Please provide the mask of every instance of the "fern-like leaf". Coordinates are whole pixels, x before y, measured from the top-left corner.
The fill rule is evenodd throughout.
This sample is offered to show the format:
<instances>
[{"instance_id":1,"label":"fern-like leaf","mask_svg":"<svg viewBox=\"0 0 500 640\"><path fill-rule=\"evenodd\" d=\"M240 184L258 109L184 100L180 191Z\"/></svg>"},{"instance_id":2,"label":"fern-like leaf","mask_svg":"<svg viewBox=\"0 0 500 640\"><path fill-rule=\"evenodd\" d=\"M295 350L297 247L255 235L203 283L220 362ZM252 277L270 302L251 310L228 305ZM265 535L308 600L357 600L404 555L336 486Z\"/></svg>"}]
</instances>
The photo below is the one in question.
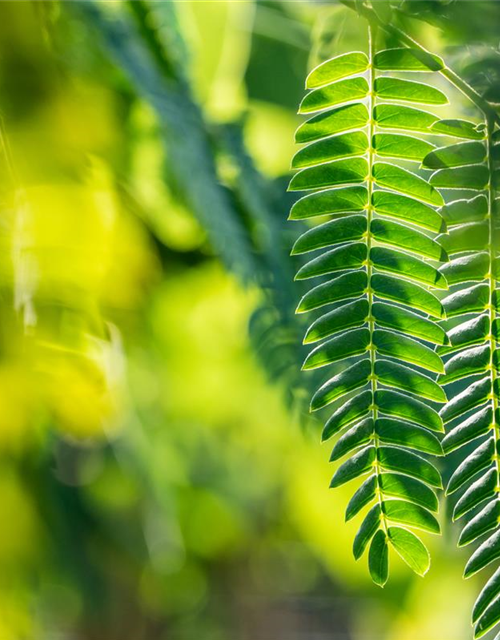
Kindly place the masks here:
<instances>
[{"instance_id":1,"label":"fern-like leaf","mask_svg":"<svg viewBox=\"0 0 500 640\"><path fill-rule=\"evenodd\" d=\"M309 74L306 85L311 90L300 104L300 113L315 114L297 129L296 141L307 144L296 153L291 166L298 169L289 186L292 191L310 191L294 204L289 217L293 220L311 220L312 226L298 238L291 253L306 257L295 279L317 281L303 297L296 310L300 313L321 312L308 329L304 343L316 343L302 367L307 370L331 366L333 374L312 398L312 411L337 403L324 428L323 440L339 435L330 460L343 460L332 479L331 488L368 475L349 503L345 519L350 519L371 504L353 543L356 560L369 547L369 569L374 582L382 587L388 579L388 547L392 547L417 574L426 574L430 561L426 547L409 527L439 534L436 489L441 488L441 476L425 455L443 455L438 434L444 430L442 420L432 404L447 401L434 376L445 371L434 346L448 344L447 336L437 322L445 317L444 308L433 290L448 289L446 278L435 266L448 258L445 249L433 238L447 227L436 208L444 204L439 191L415 171L424 158L434 152L434 145L422 139L422 132L430 133L439 119L414 104L437 105L448 103L445 94L427 83L390 77L386 71L435 71L443 65L438 58L405 48L375 52L374 35L370 33L370 56L357 52L343 55L323 63Z\"/></svg>"},{"instance_id":2,"label":"fern-like leaf","mask_svg":"<svg viewBox=\"0 0 500 640\"><path fill-rule=\"evenodd\" d=\"M445 373L437 380L449 389L450 400L440 412L448 430L442 444L445 452L464 451L448 483L447 494L462 491L453 510L453 520L466 519L458 544L464 546L483 539L466 564L464 575L469 578L500 557L500 464L499 363L497 343L499 337L497 316L498 304L498 231L495 212L495 197L494 174L495 169L494 128L492 122L485 126L463 123L450 127L449 122L436 123L436 129L456 138L456 143L430 152L422 163L428 168L436 169L430 180L432 184L444 188L463 190L463 197L447 203L441 211L449 226L449 234L441 236L441 243L450 255L451 261L441 269L452 287L451 293L442 301L449 317L456 318L449 333L451 345L439 348L446 360ZM475 625L474 637L478 639L500 623L500 585L497 571L487 583L475 603L472 620Z\"/></svg>"}]
</instances>

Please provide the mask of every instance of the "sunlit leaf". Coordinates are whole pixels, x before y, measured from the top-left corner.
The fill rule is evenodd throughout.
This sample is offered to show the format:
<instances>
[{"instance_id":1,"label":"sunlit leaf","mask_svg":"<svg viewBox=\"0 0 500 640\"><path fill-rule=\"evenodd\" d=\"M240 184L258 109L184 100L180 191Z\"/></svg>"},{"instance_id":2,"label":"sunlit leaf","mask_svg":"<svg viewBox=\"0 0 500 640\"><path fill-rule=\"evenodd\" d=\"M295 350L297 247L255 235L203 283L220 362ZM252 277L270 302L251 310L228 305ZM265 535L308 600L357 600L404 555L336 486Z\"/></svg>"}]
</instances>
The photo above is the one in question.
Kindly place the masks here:
<instances>
[{"instance_id":1,"label":"sunlit leaf","mask_svg":"<svg viewBox=\"0 0 500 640\"><path fill-rule=\"evenodd\" d=\"M433 87L423 83L387 77L381 77L376 79L375 84L375 89L377 96L384 99L413 102L430 105L443 105L448 103L447 97L440 91Z\"/></svg>"},{"instance_id":2,"label":"sunlit leaf","mask_svg":"<svg viewBox=\"0 0 500 640\"><path fill-rule=\"evenodd\" d=\"M379 185L419 199L427 203L437 206L444 204L442 197L438 191L430 184L422 178L398 166L387 163L377 162L373 168L373 175L376 183ZM441 187L441 181L436 178L437 182L431 183Z\"/></svg>"},{"instance_id":3,"label":"sunlit leaf","mask_svg":"<svg viewBox=\"0 0 500 640\"><path fill-rule=\"evenodd\" d=\"M368 93L369 89L367 81L362 77L356 77L338 81L320 88L314 89L304 97L299 108L299 113L303 114L315 112L341 103L350 102L365 98Z\"/></svg>"},{"instance_id":4,"label":"sunlit leaf","mask_svg":"<svg viewBox=\"0 0 500 640\"><path fill-rule=\"evenodd\" d=\"M362 360L345 369L325 383L314 395L311 402L311 410L317 410L338 399L348 393L366 384L371 373L371 365L369 360Z\"/></svg>"},{"instance_id":5,"label":"sunlit leaf","mask_svg":"<svg viewBox=\"0 0 500 640\"><path fill-rule=\"evenodd\" d=\"M412 252L418 255L438 261L445 261L447 258L447 254L441 245L431 238L416 230L402 224L383 219L374 219L371 224L370 231L378 242L401 248Z\"/></svg>"},{"instance_id":6,"label":"sunlit leaf","mask_svg":"<svg viewBox=\"0 0 500 640\"><path fill-rule=\"evenodd\" d=\"M366 106L361 103L355 103L341 106L314 116L299 126L295 135L295 139L297 143L303 143L312 141L341 132L360 128L366 125L369 119L369 115Z\"/></svg>"},{"instance_id":7,"label":"sunlit leaf","mask_svg":"<svg viewBox=\"0 0 500 640\"><path fill-rule=\"evenodd\" d=\"M367 69L369 64L369 61L365 53L360 52L349 52L351 53L342 54L326 61L314 68L307 77L306 82L306 88L311 89L321 86L351 75L361 73Z\"/></svg>"},{"instance_id":8,"label":"sunlit leaf","mask_svg":"<svg viewBox=\"0 0 500 640\"><path fill-rule=\"evenodd\" d=\"M403 524L436 534L440 534L440 527L438 522L434 516L427 510L417 505L405 501L397 500L390 500L384 503L383 511L389 520L396 523Z\"/></svg>"},{"instance_id":9,"label":"sunlit leaf","mask_svg":"<svg viewBox=\"0 0 500 640\"><path fill-rule=\"evenodd\" d=\"M457 119L445 119L434 122L431 127L432 132L444 135L447 135L459 138L478 140L485 138L485 127L482 123L477 125L468 121Z\"/></svg>"},{"instance_id":10,"label":"sunlit leaf","mask_svg":"<svg viewBox=\"0 0 500 640\"><path fill-rule=\"evenodd\" d=\"M390 542L396 551L414 572L421 576L425 575L430 567L430 556L426 547L416 535L405 529L398 527L390 527L388 530L388 537Z\"/></svg>"},{"instance_id":11,"label":"sunlit leaf","mask_svg":"<svg viewBox=\"0 0 500 640\"><path fill-rule=\"evenodd\" d=\"M310 325L304 339L305 344L313 343L344 330L356 327L364 324L368 315L369 307L368 303L366 299L361 299L342 305L320 317Z\"/></svg>"},{"instance_id":12,"label":"sunlit leaf","mask_svg":"<svg viewBox=\"0 0 500 640\"><path fill-rule=\"evenodd\" d=\"M304 370L314 369L365 352L370 342L370 335L368 329L354 329L329 340L314 349L307 357L303 366Z\"/></svg>"},{"instance_id":13,"label":"sunlit leaf","mask_svg":"<svg viewBox=\"0 0 500 640\"><path fill-rule=\"evenodd\" d=\"M290 183L289 190L294 191L301 191L322 188L344 184L350 184L363 182L366 178L368 174L368 164L365 158L349 158L326 163L306 168L295 174Z\"/></svg>"},{"instance_id":14,"label":"sunlit leaf","mask_svg":"<svg viewBox=\"0 0 500 640\"><path fill-rule=\"evenodd\" d=\"M417 161L421 161L433 150L434 146L430 143L415 137L407 135L384 133L378 133L374 135L373 144L374 148L379 156L395 158L400 158Z\"/></svg>"},{"instance_id":15,"label":"sunlit leaf","mask_svg":"<svg viewBox=\"0 0 500 640\"><path fill-rule=\"evenodd\" d=\"M485 189L489 181L489 172L487 167L483 165L472 165L468 166L447 169L438 169L430 178L430 184L436 187L443 188L480 190Z\"/></svg>"},{"instance_id":16,"label":"sunlit leaf","mask_svg":"<svg viewBox=\"0 0 500 640\"><path fill-rule=\"evenodd\" d=\"M354 131L314 142L299 150L292 160L292 168L299 168L308 167L316 164L333 160L339 158L361 155L365 153L368 148L368 140L365 133L358 131Z\"/></svg>"},{"instance_id":17,"label":"sunlit leaf","mask_svg":"<svg viewBox=\"0 0 500 640\"><path fill-rule=\"evenodd\" d=\"M291 220L300 220L329 214L340 215L344 216L347 213L361 211L365 208L368 198L368 192L366 186L351 186L347 187L326 190L316 193L308 194L297 201L292 207L289 218Z\"/></svg>"},{"instance_id":18,"label":"sunlit leaf","mask_svg":"<svg viewBox=\"0 0 500 640\"><path fill-rule=\"evenodd\" d=\"M357 297L365 292L368 280L366 272L355 270L342 274L327 282L318 285L307 292L300 301L296 311L299 313L307 312L335 302Z\"/></svg>"},{"instance_id":19,"label":"sunlit leaf","mask_svg":"<svg viewBox=\"0 0 500 640\"><path fill-rule=\"evenodd\" d=\"M374 112L376 122L381 128L400 129L407 131L412 131L429 132L433 124L437 122L438 118L434 114L411 107L391 104L380 104L375 107Z\"/></svg>"},{"instance_id":20,"label":"sunlit leaf","mask_svg":"<svg viewBox=\"0 0 500 640\"><path fill-rule=\"evenodd\" d=\"M431 207L415 199L388 191L382 190L375 190L372 196L373 205L377 213L409 222L419 227L435 232L441 232L445 231L444 223L440 214Z\"/></svg>"},{"instance_id":21,"label":"sunlit leaf","mask_svg":"<svg viewBox=\"0 0 500 640\"><path fill-rule=\"evenodd\" d=\"M438 345L447 344L448 339L444 330L437 324L426 319L421 316L406 309L390 304L376 302L373 304L372 311L377 323L383 327L396 330L404 334L416 337Z\"/></svg>"},{"instance_id":22,"label":"sunlit leaf","mask_svg":"<svg viewBox=\"0 0 500 640\"><path fill-rule=\"evenodd\" d=\"M437 56L418 49L402 48L394 48L378 52L375 56L374 62L377 69L388 71L438 71L444 68L444 62Z\"/></svg>"},{"instance_id":23,"label":"sunlit leaf","mask_svg":"<svg viewBox=\"0 0 500 640\"><path fill-rule=\"evenodd\" d=\"M430 169L436 169L454 167L465 165L482 163L486 156L486 148L484 144L477 142L463 142L457 144L439 148L429 153L423 160L423 166Z\"/></svg>"},{"instance_id":24,"label":"sunlit leaf","mask_svg":"<svg viewBox=\"0 0 500 640\"><path fill-rule=\"evenodd\" d=\"M295 279L300 280L354 268L358 268L362 266L367 257L367 248L365 243L348 243L318 256L300 268L296 275Z\"/></svg>"},{"instance_id":25,"label":"sunlit leaf","mask_svg":"<svg viewBox=\"0 0 500 640\"><path fill-rule=\"evenodd\" d=\"M328 222L310 229L300 236L292 248L292 255L301 254L318 249L343 243L349 241L357 240L361 239L366 232L367 228L367 220L365 216L359 215L354 215L346 218L342 218Z\"/></svg>"},{"instance_id":26,"label":"sunlit leaf","mask_svg":"<svg viewBox=\"0 0 500 640\"><path fill-rule=\"evenodd\" d=\"M388 547L386 534L383 530L379 530L374 536L370 546L369 555L369 569L371 577L374 583L382 587L386 584L388 577Z\"/></svg>"}]
</instances>

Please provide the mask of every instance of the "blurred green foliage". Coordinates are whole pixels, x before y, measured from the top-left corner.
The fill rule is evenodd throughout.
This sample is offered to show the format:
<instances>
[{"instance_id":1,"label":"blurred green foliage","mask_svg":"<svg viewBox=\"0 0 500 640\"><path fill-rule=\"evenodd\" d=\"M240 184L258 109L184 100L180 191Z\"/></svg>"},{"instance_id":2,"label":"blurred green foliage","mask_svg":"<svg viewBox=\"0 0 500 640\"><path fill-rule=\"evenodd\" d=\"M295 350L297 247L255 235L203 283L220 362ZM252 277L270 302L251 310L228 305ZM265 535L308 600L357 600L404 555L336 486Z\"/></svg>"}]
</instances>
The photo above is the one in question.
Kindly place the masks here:
<instances>
[{"instance_id":1,"label":"blurred green foliage","mask_svg":"<svg viewBox=\"0 0 500 640\"><path fill-rule=\"evenodd\" d=\"M292 242L286 219L292 200L286 189L298 100L308 68L338 52L366 48L365 23L341 5L298 2L46 2L0 2L0 106L2 115L1 188L2 200L0 414L0 639L261 640L272 639L439 640L468 638L468 614L475 587L460 581L462 559L450 546L433 550L436 560L425 583L396 566L392 585L379 594L350 555L351 526L340 526L350 489L331 495L328 490L328 451L318 446L320 424L307 416L308 387L318 386L310 375L300 375L302 328L293 314L300 292L288 252ZM461 56L439 29L442 12L463 10L460 2L429 6L424 21L410 23L418 36L462 64L472 64L470 49ZM496 61L494 35L481 46Z\"/></svg>"}]
</instances>

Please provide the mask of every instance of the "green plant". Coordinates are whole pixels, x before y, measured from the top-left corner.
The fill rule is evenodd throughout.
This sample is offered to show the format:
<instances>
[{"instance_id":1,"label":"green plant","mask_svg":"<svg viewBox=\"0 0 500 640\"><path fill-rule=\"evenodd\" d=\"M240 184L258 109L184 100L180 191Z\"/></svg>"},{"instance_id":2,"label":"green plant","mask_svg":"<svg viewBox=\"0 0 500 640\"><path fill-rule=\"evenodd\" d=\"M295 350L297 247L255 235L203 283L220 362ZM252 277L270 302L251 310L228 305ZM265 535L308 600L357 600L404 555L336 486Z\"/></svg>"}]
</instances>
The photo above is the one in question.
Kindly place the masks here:
<instances>
[{"instance_id":1,"label":"green plant","mask_svg":"<svg viewBox=\"0 0 500 640\"><path fill-rule=\"evenodd\" d=\"M332 488L370 472L347 507L346 520L356 516L366 504L374 502L355 538L353 552L358 559L370 543L369 566L373 580L383 587L388 577L387 547L390 543L416 573L423 575L430 565L426 547L408 526L439 534L436 490L442 486L439 472L421 453L438 456L443 453L436 433L443 431L442 419L430 403L445 403L445 393L430 375L443 372L442 360L429 345L447 345L446 332L435 322L444 317L443 305L430 289L447 289L446 279L433 264L447 260L446 251L431 237L446 228L436 208L444 203L440 193L422 177L392 162L400 160L420 163L434 147L420 138L422 133L440 132L447 124L411 104L446 104L447 96L429 84L376 74L380 71L434 71L443 67L439 58L406 47L376 52L374 28L370 26L369 56L353 52L323 63L309 74L306 85L311 90L301 103L300 113L320 112L297 129L296 142L308 143L293 157L293 167L300 170L292 179L289 189L314 191L297 201L289 214L292 220L314 219L328 214L329 220L306 231L293 246L293 255L327 249L299 268L297 279L334 277L313 287L301 300L297 312L310 312L335 303L334 309L316 319L306 332L305 343L322 342L307 356L303 368L310 370L353 358L355 362L335 373L315 394L310 407L316 411L337 400L341 403L325 424L323 440L344 431L333 450L331 461L350 455L333 476Z\"/></svg>"},{"instance_id":2,"label":"green plant","mask_svg":"<svg viewBox=\"0 0 500 640\"><path fill-rule=\"evenodd\" d=\"M331 219L308 230L296 242L292 254L329 249L300 267L296 278L335 277L312 288L299 303L298 312L311 311L333 303L336 307L310 324L305 343L329 339L313 350L304 363L305 370L353 358L357 361L335 373L314 395L310 408L315 411L335 401L342 400L324 427L323 440L344 431L334 447L331 461L350 455L333 476L332 487L369 473L347 507L346 520L375 500L354 541L354 554L357 559L370 542L369 567L373 580L382 587L388 578L388 544L421 576L430 566L425 545L406 527L438 532L440 527L430 512L437 510L438 471L407 449L434 455L465 450L447 485L447 496L463 489L453 511L453 520L469 516L458 543L465 546L488 534L466 564L465 577L472 576L500 557L500 412L498 291L499 263L495 186L500 152L497 111L439 58L433 55L388 21L391 5L344 2L369 20L369 55L349 53L323 63L309 74L306 86L312 90L301 103L300 113L321 111L297 130L296 141L309 144L296 154L292 166L301 171L292 178L291 189L318 190L298 201L291 210L291 220L329 215ZM483 113L484 125L460 120L441 120L429 113L399 104L407 101L439 106L447 99L430 84L415 84L386 76L375 78L378 71L436 71L457 87ZM474 638L480 638L500 622L500 571L496 570L478 597L473 609ZM400 167L385 163L383 156L399 161L421 161L421 168L434 171L427 182ZM429 150L430 142L400 134L400 130L455 137L454 143ZM380 28L405 47L375 51L374 35ZM405 220L405 234L393 231L391 217ZM450 399L436 416L432 403L446 401L445 387ZM448 430L441 444L432 432L441 430L444 423ZM430 289L452 290L439 301ZM420 369L439 373L438 381L424 376ZM411 328L393 319L416 318ZM423 251L419 236L435 251ZM438 346L434 352L422 343L422 339ZM390 323L380 309L391 309ZM444 373L438 356L446 361ZM435 261L446 263L436 270Z\"/></svg>"},{"instance_id":3,"label":"green plant","mask_svg":"<svg viewBox=\"0 0 500 640\"><path fill-rule=\"evenodd\" d=\"M465 190L471 197L452 200L441 210L451 229L440 241L453 259L441 269L454 291L442 301L449 319L457 318L448 333L451 345L439 348L441 355L446 358L445 373L439 377L438 383L451 389L450 400L442 409L441 416L448 428L442 443L446 455L459 449L462 455L447 485L447 496L464 489L453 509L453 521L469 516L459 538L459 546L469 545L487 534L486 538L472 555L465 568L464 577L469 578L500 557L500 518L499 409L498 353L497 344L499 334L497 289L498 269L498 230L495 213L495 172L498 153L495 143L497 136L492 118L488 118L484 127L477 132L475 141L461 141L449 147L434 151L424 159L424 165L437 171L430 180L444 188ZM475 638L481 637L500 622L500 569L496 570L480 594L474 606L472 620L475 625Z\"/></svg>"}]
</instances>

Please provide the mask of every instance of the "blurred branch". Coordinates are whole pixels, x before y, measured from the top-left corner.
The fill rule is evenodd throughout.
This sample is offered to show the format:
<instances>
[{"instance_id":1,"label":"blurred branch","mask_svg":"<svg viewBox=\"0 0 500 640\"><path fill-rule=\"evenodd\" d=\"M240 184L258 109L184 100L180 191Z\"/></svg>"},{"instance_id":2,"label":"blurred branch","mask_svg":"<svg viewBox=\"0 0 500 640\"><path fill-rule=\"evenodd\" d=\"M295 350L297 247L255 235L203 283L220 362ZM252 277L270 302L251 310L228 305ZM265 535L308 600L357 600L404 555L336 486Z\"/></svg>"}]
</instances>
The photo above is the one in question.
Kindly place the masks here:
<instances>
[{"instance_id":1,"label":"blurred branch","mask_svg":"<svg viewBox=\"0 0 500 640\"><path fill-rule=\"evenodd\" d=\"M209 138L204 127L202 115L199 108L190 97L184 83L174 81L176 75L159 47L159 43L145 23L147 14L143 2L134 12L135 17L142 25L141 29L145 43L123 14L113 13L108 15L95 3L79 3L78 9L98 32L108 50L125 72L140 95L152 105L159 118L169 159L169 169L185 200L206 229L213 246L226 265L246 280L252 280L255 272L255 265L250 244L244 228L231 205L230 200L218 181Z\"/></svg>"}]
</instances>

